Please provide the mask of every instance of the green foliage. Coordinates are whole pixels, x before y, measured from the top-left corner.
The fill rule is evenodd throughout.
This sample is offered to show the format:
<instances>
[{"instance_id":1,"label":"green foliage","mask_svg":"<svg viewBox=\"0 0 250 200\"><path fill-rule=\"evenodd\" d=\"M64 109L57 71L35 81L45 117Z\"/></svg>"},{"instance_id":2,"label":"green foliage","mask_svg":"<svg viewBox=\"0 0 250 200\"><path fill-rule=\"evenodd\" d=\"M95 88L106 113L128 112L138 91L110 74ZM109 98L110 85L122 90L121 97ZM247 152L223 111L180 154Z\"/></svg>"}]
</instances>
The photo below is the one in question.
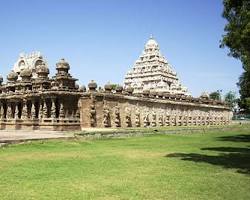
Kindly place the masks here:
<instances>
[{"instance_id":1,"label":"green foliage","mask_svg":"<svg viewBox=\"0 0 250 200\"><path fill-rule=\"evenodd\" d=\"M243 67L244 71L239 80L238 85L240 88L240 93L241 97L240 106L246 111L250 113L250 108L245 99L250 97L250 0L223 0L224 6L223 16L228 22L224 29L225 33L221 42L221 47L227 46L230 51L229 55L241 60Z\"/></svg>"},{"instance_id":2,"label":"green foliage","mask_svg":"<svg viewBox=\"0 0 250 200\"><path fill-rule=\"evenodd\" d=\"M246 113L249 113L250 115L250 104L249 104L247 99L249 99L250 97L250 70L249 72L245 71L247 72L243 72L243 74L241 75L239 79L238 86L240 87L240 91L239 92L241 96L240 105L240 107L246 111Z\"/></svg>"},{"instance_id":3,"label":"green foliage","mask_svg":"<svg viewBox=\"0 0 250 200\"><path fill-rule=\"evenodd\" d=\"M226 20L227 18L228 23L225 27L224 30L226 34L224 36L223 34L223 39L221 42L222 47L226 46L229 47L230 51L230 56L232 56L241 60L243 64L244 69L249 72L250 68L250 14L250 1L248 0L223 0L224 6L223 16Z\"/></svg>"},{"instance_id":4,"label":"green foliage","mask_svg":"<svg viewBox=\"0 0 250 200\"><path fill-rule=\"evenodd\" d=\"M216 90L218 91L212 92L209 94L209 98L215 100L219 100L217 101L221 100L221 90Z\"/></svg>"},{"instance_id":5,"label":"green foliage","mask_svg":"<svg viewBox=\"0 0 250 200\"><path fill-rule=\"evenodd\" d=\"M238 100L236 97L236 93L232 91L228 91L230 92L226 93L224 98L225 102L229 105L229 107L233 110L237 104Z\"/></svg>"},{"instance_id":6,"label":"green foliage","mask_svg":"<svg viewBox=\"0 0 250 200\"><path fill-rule=\"evenodd\" d=\"M170 199L229 199L250 199L250 186L249 182L250 168L250 157L249 153L250 129L244 126L242 129L237 127L229 131L212 130L204 134L198 133L188 134L184 133L164 135L156 135L144 137L136 137L123 139L95 140L88 141L84 140L50 141L35 142L19 145L15 145L0 149L0 200L14 200L12 199L24 200L31 199L42 200L65 199L83 200L92 199L131 199L135 200Z\"/></svg>"},{"instance_id":7,"label":"green foliage","mask_svg":"<svg viewBox=\"0 0 250 200\"><path fill-rule=\"evenodd\" d=\"M119 87L119 84L111 84L112 86L112 90L115 90L118 85Z\"/></svg>"}]
</instances>

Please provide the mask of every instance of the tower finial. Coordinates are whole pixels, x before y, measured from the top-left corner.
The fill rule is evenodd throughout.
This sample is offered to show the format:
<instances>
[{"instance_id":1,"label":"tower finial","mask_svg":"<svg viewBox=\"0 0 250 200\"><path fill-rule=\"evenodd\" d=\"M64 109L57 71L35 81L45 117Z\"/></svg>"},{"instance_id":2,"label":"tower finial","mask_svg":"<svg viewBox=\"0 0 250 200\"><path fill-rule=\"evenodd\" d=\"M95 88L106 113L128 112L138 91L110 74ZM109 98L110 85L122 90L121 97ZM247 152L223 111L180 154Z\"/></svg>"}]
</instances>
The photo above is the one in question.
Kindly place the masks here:
<instances>
[{"instance_id":1,"label":"tower finial","mask_svg":"<svg viewBox=\"0 0 250 200\"><path fill-rule=\"evenodd\" d=\"M150 39L153 39L153 34L150 34Z\"/></svg>"}]
</instances>

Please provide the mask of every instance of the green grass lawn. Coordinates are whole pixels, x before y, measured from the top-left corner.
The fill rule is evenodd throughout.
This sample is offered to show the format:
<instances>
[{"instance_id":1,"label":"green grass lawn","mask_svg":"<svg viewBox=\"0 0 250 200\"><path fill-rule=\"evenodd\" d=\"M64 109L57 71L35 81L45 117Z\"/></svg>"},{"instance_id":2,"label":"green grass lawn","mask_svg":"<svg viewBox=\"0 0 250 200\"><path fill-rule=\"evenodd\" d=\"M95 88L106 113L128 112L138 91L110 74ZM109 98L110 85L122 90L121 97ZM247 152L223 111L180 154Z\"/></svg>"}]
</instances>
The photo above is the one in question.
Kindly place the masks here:
<instances>
[{"instance_id":1,"label":"green grass lawn","mask_svg":"<svg viewBox=\"0 0 250 200\"><path fill-rule=\"evenodd\" d=\"M69 140L43 141L9 146L4 148L0 148L0 199L28 200L33 199L37 200L42 199L112 199L194 199L230 199L234 200L245 199L250 200L250 126L245 124L242 128L234 128L230 131L223 131L215 130L204 133L157 135L119 139L99 140Z\"/></svg>"}]
</instances>

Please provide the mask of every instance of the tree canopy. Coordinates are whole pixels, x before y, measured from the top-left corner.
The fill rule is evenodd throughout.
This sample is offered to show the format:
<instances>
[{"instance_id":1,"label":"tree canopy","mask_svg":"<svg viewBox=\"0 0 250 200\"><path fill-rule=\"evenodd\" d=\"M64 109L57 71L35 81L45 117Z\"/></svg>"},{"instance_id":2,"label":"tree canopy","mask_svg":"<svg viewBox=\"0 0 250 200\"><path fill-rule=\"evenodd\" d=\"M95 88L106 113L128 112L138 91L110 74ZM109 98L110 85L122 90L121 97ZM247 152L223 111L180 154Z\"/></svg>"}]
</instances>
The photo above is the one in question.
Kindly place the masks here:
<instances>
[{"instance_id":1,"label":"tree canopy","mask_svg":"<svg viewBox=\"0 0 250 200\"><path fill-rule=\"evenodd\" d=\"M239 79L238 85L240 88L240 93L241 97L240 104L241 108L243 108L248 112L250 112L250 106L248 102L248 98L250 98L250 0L224 0L223 3L224 5L223 16L228 22L224 29L225 33L221 42L221 47L228 47L230 51L228 56L232 56L237 59L241 60L244 71Z\"/></svg>"},{"instance_id":2,"label":"tree canopy","mask_svg":"<svg viewBox=\"0 0 250 200\"><path fill-rule=\"evenodd\" d=\"M226 46L229 47L230 51L229 55L239 59L242 61L243 67L246 71L250 71L250 1L248 0L224 0L224 7L223 16L228 22L225 27L224 30L226 34L222 36L224 37L223 38L221 42L222 47Z\"/></svg>"},{"instance_id":3,"label":"tree canopy","mask_svg":"<svg viewBox=\"0 0 250 200\"><path fill-rule=\"evenodd\" d=\"M225 94L224 99L225 101L229 106L232 110L236 107L238 99L236 97L236 93L232 91L229 91L229 92Z\"/></svg>"},{"instance_id":4,"label":"tree canopy","mask_svg":"<svg viewBox=\"0 0 250 200\"><path fill-rule=\"evenodd\" d=\"M218 90L214 92L212 92L209 94L209 98L215 100L219 100L217 101L221 100L221 92L222 91Z\"/></svg>"}]
</instances>

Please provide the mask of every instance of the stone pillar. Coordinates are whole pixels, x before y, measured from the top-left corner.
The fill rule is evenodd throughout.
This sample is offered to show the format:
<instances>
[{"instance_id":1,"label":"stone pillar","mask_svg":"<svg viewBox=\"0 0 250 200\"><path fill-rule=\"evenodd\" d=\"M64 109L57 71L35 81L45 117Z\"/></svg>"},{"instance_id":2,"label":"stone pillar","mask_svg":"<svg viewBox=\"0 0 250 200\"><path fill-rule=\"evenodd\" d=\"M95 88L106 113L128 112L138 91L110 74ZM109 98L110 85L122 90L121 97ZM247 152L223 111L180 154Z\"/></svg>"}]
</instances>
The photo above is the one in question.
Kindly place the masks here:
<instances>
[{"instance_id":1,"label":"stone pillar","mask_svg":"<svg viewBox=\"0 0 250 200\"><path fill-rule=\"evenodd\" d=\"M175 126L178 126L179 124L179 115L176 115L175 118Z\"/></svg>"},{"instance_id":2,"label":"stone pillar","mask_svg":"<svg viewBox=\"0 0 250 200\"><path fill-rule=\"evenodd\" d=\"M80 118L80 111L78 107L75 114L76 119L77 118Z\"/></svg>"},{"instance_id":3,"label":"stone pillar","mask_svg":"<svg viewBox=\"0 0 250 200\"><path fill-rule=\"evenodd\" d=\"M96 125L96 111L94 101L90 106L90 123L91 127L95 127Z\"/></svg>"},{"instance_id":4,"label":"stone pillar","mask_svg":"<svg viewBox=\"0 0 250 200\"><path fill-rule=\"evenodd\" d=\"M156 127L157 124L156 119L156 113L154 111L152 114L152 120L151 125L152 127Z\"/></svg>"},{"instance_id":5,"label":"stone pillar","mask_svg":"<svg viewBox=\"0 0 250 200\"><path fill-rule=\"evenodd\" d=\"M56 100L57 99L53 98L51 100L52 105L51 103L51 118L55 119L56 117Z\"/></svg>"},{"instance_id":6,"label":"stone pillar","mask_svg":"<svg viewBox=\"0 0 250 200\"><path fill-rule=\"evenodd\" d=\"M4 105L2 103L1 115L1 119L5 119L6 118L5 114Z\"/></svg>"},{"instance_id":7,"label":"stone pillar","mask_svg":"<svg viewBox=\"0 0 250 200\"><path fill-rule=\"evenodd\" d=\"M47 118L48 116L48 109L47 104L45 99L43 106L43 112L42 110L43 115L43 118Z\"/></svg>"},{"instance_id":8,"label":"stone pillar","mask_svg":"<svg viewBox=\"0 0 250 200\"><path fill-rule=\"evenodd\" d=\"M3 106L2 108L2 103L0 101L0 119L2 119L2 112Z\"/></svg>"},{"instance_id":9,"label":"stone pillar","mask_svg":"<svg viewBox=\"0 0 250 200\"><path fill-rule=\"evenodd\" d=\"M60 118L65 118L64 104L61 102L60 106L59 117Z\"/></svg>"},{"instance_id":10,"label":"stone pillar","mask_svg":"<svg viewBox=\"0 0 250 200\"><path fill-rule=\"evenodd\" d=\"M16 103L15 106L15 119L19 119L19 114L18 103Z\"/></svg>"},{"instance_id":11,"label":"stone pillar","mask_svg":"<svg viewBox=\"0 0 250 200\"><path fill-rule=\"evenodd\" d=\"M109 109L105 106L104 105L103 112L103 126L106 127L110 127L111 126L110 117L110 113Z\"/></svg>"},{"instance_id":12,"label":"stone pillar","mask_svg":"<svg viewBox=\"0 0 250 200\"><path fill-rule=\"evenodd\" d=\"M31 108L31 115L32 119L36 119L36 114L35 101L32 101Z\"/></svg>"},{"instance_id":13,"label":"stone pillar","mask_svg":"<svg viewBox=\"0 0 250 200\"><path fill-rule=\"evenodd\" d=\"M146 127L150 125L149 118L149 114L147 113L146 112L143 120L143 126Z\"/></svg>"},{"instance_id":14,"label":"stone pillar","mask_svg":"<svg viewBox=\"0 0 250 200\"><path fill-rule=\"evenodd\" d=\"M25 99L23 102L23 106L21 118L23 119L27 119L28 117L28 111L27 102Z\"/></svg>"},{"instance_id":15,"label":"stone pillar","mask_svg":"<svg viewBox=\"0 0 250 200\"><path fill-rule=\"evenodd\" d=\"M136 127L140 127L140 111L137 109L135 112L135 125Z\"/></svg>"},{"instance_id":16,"label":"stone pillar","mask_svg":"<svg viewBox=\"0 0 250 200\"><path fill-rule=\"evenodd\" d=\"M115 109L114 114L115 112L115 117L114 122L116 127L120 127L121 126L120 115L120 111L118 106L116 106Z\"/></svg>"},{"instance_id":17,"label":"stone pillar","mask_svg":"<svg viewBox=\"0 0 250 200\"><path fill-rule=\"evenodd\" d=\"M7 119L11 119L12 118L12 114L11 103L9 102L7 102L7 108L6 117Z\"/></svg>"},{"instance_id":18,"label":"stone pillar","mask_svg":"<svg viewBox=\"0 0 250 200\"><path fill-rule=\"evenodd\" d=\"M163 116L161 115L159 115L158 120L158 124L159 126L163 126L164 124L163 120Z\"/></svg>"},{"instance_id":19,"label":"stone pillar","mask_svg":"<svg viewBox=\"0 0 250 200\"><path fill-rule=\"evenodd\" d=\"M165 115L165 126L170 126L171 124L171 120L170 115Z\"/></svg>"},{"instance_id":20,"label":"stone pillar","mask_svg":"<svg viewBox=\"0 0 250 200\"><path fill-rule=\"evenodd\" d=\"M39 119L42 119L43 117L43 100L41 100L39 104L39 114L38 112Z\"/></svg>"}]
</instances>

